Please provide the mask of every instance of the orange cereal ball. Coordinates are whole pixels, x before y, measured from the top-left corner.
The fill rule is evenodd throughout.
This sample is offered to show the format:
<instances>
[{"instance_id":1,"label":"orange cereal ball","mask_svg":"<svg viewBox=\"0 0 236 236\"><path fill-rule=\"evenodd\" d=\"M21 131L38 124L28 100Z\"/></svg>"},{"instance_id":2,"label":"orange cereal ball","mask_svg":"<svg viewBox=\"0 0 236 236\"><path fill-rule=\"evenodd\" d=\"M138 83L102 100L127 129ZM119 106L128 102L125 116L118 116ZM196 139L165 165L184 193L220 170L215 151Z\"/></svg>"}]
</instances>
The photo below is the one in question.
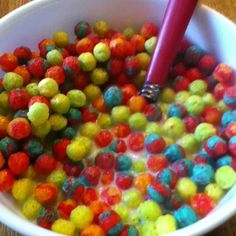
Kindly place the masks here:
<instances>
[{"instance_id":1,"label":"orange cereal ball","mask_svg":"<svg viewBox=\"0 0 236 236\"><path fill-rule=\"evenodd\" d=\"M24 85L26 85L30 82L31 78L31 75L27 67L28 66L22 65L21 66L17 66L14 70L13 72L19 75L23 78L24 81Z\"/></svg>"},{"instance_id":2,"label":"orange cereal ball","mask_svg":"<svg viewBox=\"0 0 236 236\"><path fill-rule=\"evenodd\" d=\"M56 185L52 183L44 183L37 185L37 186L34 192L35 197L37 200L38 201L43 204L49 204L55 201L57 197L58 193L58 189Z\"/></svg>"},{"instance_id":3,"label":"orange cereal ball","mask_svg":"<svg viewBox=\"0 0 236 236\"><path fill-rule=\"evenodd\" d=\"M8 124L7 129L7 134L11 137L18 140L28 137L31 133L31 126L27 119L23 118L15 118Z\"/></svg>"},{"instance_id":4,"label":"orange cereal ball","mask_svg":"<svg viewBox=\"0 0 236 236\"><path fill-rule=\"evenodd\" d=\"M100 226L95 224L92 224L90 225L83 230L80 235L81 236L105 236L105 234L103 230Z\"/></svg>"},{"instance_id":5,"label":"orange cereal ball","mask_svg":"<svg viewBox=\"0 0 236 236\"><path fill-rule=\"evenodd\" d=\"M135 177L134 182L135 189L136 187L141 193L145 195L147 192L147 186L152 182L154 178L151 174L147 173L143 173Z\"/></svg>"},{"instance_id":6,"label":"orange cereal ball","mask_svg":"<svg viewBox=\"0 0 236 236\"><path fill-rule=\"evenodd\" d=\"M89 205L91 206L89 206L92 211L94 215L94 221L97 222L98 222L98 216L102 213L110 209L109 205L106 203L102 201L96 200L98 201L94 201Z\"/></svg>"},{"instance_id":7,"label":"orange cereal ball","mask_svg":"<svg viewBox=\"0 0 236 236\"><path fill-rule=\"evenodd\" d=\"M7 134L7 127L10 121L9 120L7 117L0 115L0 138L4 138Z\"/></svg>"},{"instance_id":8,"label":"orange cereal ball","mask_svg":"<svg viewBox=\"0 0 236 236\"><path fill-rule=\"evenodd\" d=\"M128 105L131 111L131 112L135 113L133 112L142 112L147 104L147 103L146 99L142 96L138 95L134 96L132 96L128 102Z\"/></svg>"}]
</instances>

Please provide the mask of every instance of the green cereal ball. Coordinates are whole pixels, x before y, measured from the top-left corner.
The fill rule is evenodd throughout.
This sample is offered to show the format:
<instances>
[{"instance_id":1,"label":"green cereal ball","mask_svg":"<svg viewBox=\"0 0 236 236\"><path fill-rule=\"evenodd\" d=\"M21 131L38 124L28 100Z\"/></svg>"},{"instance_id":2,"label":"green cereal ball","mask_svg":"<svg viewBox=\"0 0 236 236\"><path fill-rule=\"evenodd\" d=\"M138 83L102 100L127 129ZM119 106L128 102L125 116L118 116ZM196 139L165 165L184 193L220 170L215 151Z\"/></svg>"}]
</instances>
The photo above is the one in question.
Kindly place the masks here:
<instances>
[{"instance_id":1,"label":"green cereal ball","mask_svg":"<svg viewBox=\"0 0 236 236\"><path fill-rule=\"evenodd\" d=\"M80 230L84 229L86 227L92 223L93 219L93 214L92 210L88 207L84 205L80 205L73 209L70 216L71 223L72 221L76 227Z\"/></svg>"},{"instance_id":2,"label":"green cereal ball","mask_svg":"<svg viewBox=\"0 0 236 236\"><path fill-rule=\"evenodd\" d=\"M27 88L25 88L27 92L28 92L31 97L34 96L36 96L40 94L39 91L38 84L34 82L33 83L29 83L26 87Z\"/></svg>"},{"instance_id":3,"label":"green cereal ball","mask_svg":"<svg viewBox=\"0 0 236 236\"><path fill-rule=\"evenodd\" d=\"M141 225L140 228L140 236L155 236L157 235L156 224L153 222L146 222L146 223Z\"/></svg>"},{"instance_id":4,"label":"green cereal ball","mask_svg":"<svg viewBox=\"0 0 236 236\"><path fill-rule=\"evenodd\" d=\"M126 27L123 32L124 35L129 39L131 39L134 34L135 34L135 30L131 27Z\"/></svg>"},{"instance_id":5,"label":"green cereal ball","mask_svg":"<svg viewBox=\"0 0 236 236\"><path fill-rule=\"evenodd\" d=\"M129 107L123 105L121 106L117 106L113 108L112 107L111 115L113 122L118 123L120 123L127 122L130 116L130 112L131 114Z\"/></svg>"},{"instance_id":6,"label":"green cereal ball","mask_svg":"<svg viewBox=\"0 0 236 236\"><path fill-rule=\"evenodd\" d=\"M45 120L47 121L43 123L43 124L35 126L36 125L32 125L32 134L37 137L43 139L51 130L51 122L50 124L49 120Z\"/></svg>"},{"instance_id":7,"label":"green cereal ball","mask_svg":"<svg viewBox=\"0 0 236 236\"><path fill-rule=\"evenodd\" d=\"M109 26L107 22L103 20L99 20L101 21L97 21L94 25L94 31L98 36L103 37L104 37L109 30Z\"/></svg>"},{"instance_id":8,"label":"green cereal ball","mask_svg":"<svg viewBox=\"0 0 236 236\"><path fill-rule=\"evenodd\" d=\"M145 80L146 72L145 70L141 70L132 80L132 82L138 89L142 89L141 88L143 85Z\"/></svg>"},{"instance_id":9,"label":"green cereal ball","mask_svg":"<svg viewBox=\"0 0 236 236\"><path fill-rule=\"evenodd\" d=\"M218 108L221 113L223 113L229 110L229 107L225 104L223 100L221 100L216 104L216 108Z\"/></svg>"},{"instance_id":10,"label":"green cereal ball","mask_svg":"<svg viewBox=\"0 0 236 236\"><path fill-rule=\"evenodd\" d=\"M205 191L204 192L211 198L216 202L217 202L224 196L224 192L221 187L214 183L210 183L212 184L208 184L205 188Z\"/></svg>"},{"instance_id":11,"label":"green cereal ball","mask_svg":"<svg viewBox=\"0 0 236 236\"><path fill-rule=\"evenodd\" d=\"M132 170L136 173L138 173L145 172L147 169L145 162L140 160L136 160L138 161L133 161L132 166Z\"/></svg>"},{"instance_id":12,"label":"green cereal ball","mask_svg":"<svg viewBox=\"0 0 236 236\"><path fill-rule=\"evenodd\" d=\"M167 103L171 103L175 101L175 91L172 89L168 87L167 87L163 89L160 94L160 98L161 102Z\"/></svg>"},{"instance_id":13,"label":"green cereal ball","mask_svg":"<svg viewBox=\"0 0 236 236\"><path fill-rule=\"evenodd\" d=\"M140 224L140 220L138 214L134 212L131 213L133 214L131 214L129 219L129 223L133 225L137 225Z\"/></svg>"},{"instance_id":14,"label":"green cereal ball","mask_svg":"<svg viewBox=\"0 0 236 236\"><path fill-rule=\"evenodd\" d=\"M97 44L96 45L94 48L93 52L94 56L98 62L107 62L105 61L109 60L111 54L110 49L107 44L106 44L102 42L101 42Z\"/></svg>"},{"instance_id":15,"label":"green cereal ball","mask_svg":"<svg viewBox=\"0 0 236 236\"><path fill-rule=\"evenodd\" d=\"M147 136L152 134L156 134L161 135L161 127L158 123L154 122L149 122L146 127L145 132L145 133Z\"/></svg>"},{"instance_id":16,"label":"green cereal ball","mask_svg":"<svg viewBox=\"0 0 236 236\"><path fill-rule=\"evenodd\" d=\"M154 36L145 41L145 45L143 46L145 46L145 50L150 54L152 54L154 50L156 44L157 38L158 37Z\"/></svg>"},{"instance_id":17,"label":"green cereal ball","mask_svg":"<svg viewBox=\"0 0 236 236\"><path fill-rule=\"evenodd\" d=\"M68 122L66 118L63 116L59 114L53 114L49 117L49 121L51 125L51 129L54 131L58 131L64 129L67 125Z\"/></svg>"},{"instance_id":18,"label":"green cereal ball","mask_svg":"<svg viewBox=\"0 0 236 236\"><path fill-rule=\"evenodd\" d=\"M69 37L67 33L62 31L57 31L59 32L55 32L53 36L54 41L57 47L62 48L66 47L68 45L69 41Z\"/></svg>"},{"instance_id":19,"label":"green cereal ball","mask_svg":"<svg viewBox=\"0 0 236 236\"><path fill-rule=\"evenodd\" d=\"M40 95L50 98L57 94L59 90L57 82L53 79L49 78L45 78L43 79L39 82L38 87Z\"/></svg>"},{"instance_id":20,"label":"green cereal ball","mask_svg":"<svg viewBox=\"0 0 236 236\"><path fill-rule=\"evenodd\" d=\"M211 124L207 123L202 123L198 125L195 130L194 135L196 139L198 142L202 143L207 139L212 136L216 134L216 132L217 132L215 127Z\"/></svg>"},{"instance_id":21,"label":"green cereal ball","mask_svg":"<svg viewBox=\"0 0 236 236\"><path fill-rule=\"evenodd\" d=\"M89 52L84 52L86 53L82 53L78 58L79 63L81 70L88 72L93 71L96 67L96 60L93 54Z\"/></svg>"},{"instance_id":22,"label":"green cereal ball","mask_svg":"<svg viewBox=\"0 0 236 236\"><path fill-rule=\"evenodd\" d=\"M92 144L90 139L88 137L82 136L75 136L77 137L73 140L76 142L80 145L84 145L86 149L86 153L89 153L90 152L92 148Z\"/></svg>"},{"instance_id":23,"label":"green cereal ball","mask_svg":"<svg viewBox=\"0 0 236 236\"><path fill-rule=\"evenodd\" d=\"M185 130L185 125L183 121L179 118L175 117L170 117L172 118L167 119L163 126L163 131L166 136L170 138L175 138L173 139L179 138L184 134Z\"/></svg>"},{"instance_id":24,"label":"green cereal ball","mask_svg":"<svg viewBox=\"0 0 236 236\"><path fill-rule=\"evenodd\" d=\"M167 103L160 102L159 106L160 104L160 108L162 112L162 113L167 114L169 109L169 104Z\"/></svg>"},{"instance_id":25,"label":"green cereal ball","mask_svg":"<svg viewBox=\"0 0 236 236\"><path fill-rule=\"evenodd\" d=\"M28 118L34 126L37 126L41 125L47 121L49 117L49 109L47 105L43 103L36 102L31 106L30 107L28 112L27 115Z\"/></svg>"},{"instance_id":26,"label":"green cereal ball","mask_svg":"<svg viewBox=\"0 0 236 236\"><path fill-rule=\"evenodd\" d=\"M157 235L161 235L173 232L177 230L177 223L175 219L172 215L168 214L167 215L161 216L157 219L156 224L156 231Z\"/></svg>"},{"instance_id":27,"label":"green cereal ball","mask_svg":"<svg viewBox=\"0 0 236 236\"><path fill-rule=\"evenodd\" d=\"M21 212L26 218L30 220L34 220L36 219L41 208L41 204L36 200L33 198L29 198L31 199L26 200L23 205L21 211Z\"/></svg>"},{"instance_id":28,"label":"green cereal ball","mask_svg":"<svg viewBox=\"0 0 236 236\"><path fill-rule=\"evenodd\" d=\"M107 81L109 77L108 73L107 72L104 68L95 68L92 72L90 76L91 81L96 85L102 85L107 82Z\"/></svg>"},{"instance_id":29,"label":"green cereal ball","mask_svg":"<svg viewBox=\"0 0 236 236\"><path fill-rule=\"evenodd\" d=\"M47 61L50 66L54 66L61 65L63 61L63 57L61 53L56 49L49 51L46 56Z\"/></svg>"},{"instance_id":30,"label":"green cereal ball","mask_svg":"<svg viewBox=\"0 0 236 236\"><path fill-rule=\"evenodd\" d=\"M9 105L8 99L9 95L9 93L5 91L4 91L0 93L0 108L2 108L4 110L9 110L10 106Z\"/></svg>"},{"instance_id":31,"label":"green cereal ball","mask_svg":"<svg viewBox=\"0 0 236 236\"><path fill-rule=\"evenodd\" d=\"M177 93L175 97L175 102L178 104L184 104L190 96L190 93L187 91L181 91Z\"/></svg>"},{"instance_id":32,"label":"green cereal ball","mask_svg":"<svg viewBox=\"0 0 236 236\"><path fill-rule=\"evenodd\" d=\"M100 127L98 126L99 125L93 122L86 122L88 123L83 123L85 124L81 125L80 130L80 134L83 136L87 137L91 139L94 139L96 137L100 130Z\"/></svg>"},{"instance_id":33,"label":"green cereal ball","mask_svg":"<svg viewBox=\"0 0 236 236\"><path fill-rule=\"evenodd\" d=\"M112 124L112 120L110 115L105 113L100 113L98 116L97 121L98 125L103 129L107 129L111 128Z\"/></svg>"},{"instance_id":34,"label":"green cereal ball","mask_svg":"<svg viewBox=\"0 0 236 236\"><path fill-rule=\"evenodd\" d=\"M125 223L128 221L130 215L130 211L125 207L121 205L115 205L113 209L121 218L122 222Z\"/></svg>"},{"instance_id":35,"label":"green cereal ball","mask_svg":"<svg viewBox=\"0 0 236 236\"><path fill-rule=\"evenodd\" d=\"M21 76L16 73L12 72L9 72L4 75L2 83L3 83L3 87L6 91L10 91L15 88L19 88L23 87L24 81L24 80Z\"/></svg>"},{"instance_id":36,"label":"green cereal ball","mask_svg":"<svg viewBox=\"0 0 236 236\"><path fill-rule=\"evenodd\" d=\"M216 170L215 176L215 180L218 186L224 190L227 190L231 188L236 182L236 174L234 170L231 166L222 166Z\"/></svg>"},{"instance_id":37,"label":"green cereal ball","mask_svg":"<svg viewBox=\"0 0 236 236\"><path fill-rule=\"evenodd\" d=\"M157 220L158 217L162 215L162 212L160 207L159 204L152 200L148 200L143 202L139 205L139 206L137 210L139 216L142 220L149 221L153 221Z\"/></svg>"},{"instance_id":38,"label":"green cereal ball","mask_svg":"<svg viewBox=\"0 0 236 236\"><path fill-rule=\"evenodd\" d=\"M217 102L215 96L211 93L206 93L202 98L203 101L205 106L212 106L216 105Z\"/></svg>"},{"instance_id":39,"label":"green cereal ball","mask_svg":"<svg viewBox=\"0 0 236 236\"><path fill-rule=\"evenodd\" d=\"M51 229L52 231L63 235L71 236L75 235L75 231L76 229L75 225L71 222L63 219L58 219L52 224Z\"/></svg>"},{"instance_id":40,"label":"green cereal ball","mask_svg":"<svg viewBox=\"0 0 236 236\"><path fill-rule=\"evenodd\" d=\"M128 122L131 128L135 130L144 130L146 128L147 122L146 116L142 113L138 112L133 114L129 117Z\"/></svg>"},{"instance_id":41,"label":"green cereal ball","mask_svg":"<svg viewBox=\"0 0 236 236\"><path fill-rule=\"evenodd\" d=\"M77 142L74 141L68 145L66 149L66 152L69 159L74 162L77 162L81 160L85 157L87 152L86 149L85 145L83 145Z\"/></svg>"},{"instance_id":42,"label":"green cereal ball","mask_svg":"<svg viewBox=\"0 0 236 236\"><path fill-rule=\"evenodd\" d=\"M70 100L66 95L59 93L60 94L56 94L53 98L52 97L50 101L51 105L53 111L60 114L64 114L67 113L70 107Z\"/></svg>"},{"instance_id":43,"label":"green cereal ball","mask_svg":"<svg viewBox=\"0 0 236 236\"><path fill-rule=\"evenodd\" d=\"M97 86L93 84L89 84L89 85L85 87L84 92L88 101L92 102L99 98L102 94L102 92L99 86Z\"/></svg>"},{"instance_id":44,"label":"green cereal ball","mask_svg":"<svg viewBox=\"0 0 236 236\"><path fill-rule=\"evenodd\" d=\"M57 170L52 171L47 178L47 181L53 183L58 187L60 188L64 182L67 177L66 172L65 174L64 170L60 169L55 169Z\"/></svg>"},{"instance_id":45,"label":"green cereal ball","mask_svg":"<svg viewBox=\"0 0 236 236\"><path fill-rule=\"evenodd\" d=\"M194 135L195 134L188 134L184 135L179 141L179 144L184 148L187 153L193 153L197 151L199 147L199 144L196 139Z\"/></svg>"},{"instance_id":46,"label":"green cereal ball","mask_svg":"<svg viewBox=\"0 0 236 236\"><path fill-rule=\"evenodd\" d=\"M23 179L16 180L13 185L12 190L12 195L17 201L21 201L24 200L30 196L33 190L33 183L31 179L27 178L21 178Z\"/></svg>"},{"instance_id":47,"label":"green cereal ball","mask_svg":"<svg viewBox=\"0 0 236 236\"><path fill-rule=\"evenodd\" d=\"M67 97L69 98L71 107L75 107L78 108L83 107L86 103L86 95L80 90L74 89L67 92Z\"/></svg>"},{"instance_id":48,"label":"green cereal ball","mask_svg":"<svg viewBox=\"0 0 236 236\"><path fill-rule=\"evenodd\" d=\"M122 201L128 208L135 209L139 206L142 201L142 197L140 192L134 189L130 189L132 190L129 190L123 193L122 197Z\"/></svg>"},{"instance_id":49,"label":"green cereal ball","mask_svg":"<svg viewBox=\"0 0 236 236\"><path fill-rule=\"evenodd\" d=\"M195 80L192 82L191 83L189 86L189 91L191 95L197 95L201 96L205 94L207 90L207 83L203 80L202 80L198 79L200 80Z\"/></svg>"},{"instance_id":50,"label":"green cereal ball","mask_svg":"<svg viewBox=\"0 0 236 236\"><path fill-rule=\"evenodd\" d=\"M190 178L184 177L185 178L180 178L177 182L176 186L176 190L181 197L185 200L190 200L191 197L197 193L197 186Z\"/></svg>"},{"instance_id":51,"label":"green cereal ball","mask_svg":"<svg viewBox=\"0 0 236 236\"><path fill-rule=\"evenodd\" d=\"M136 56L136 57L140 63L142 71L143 70L147 70L150 62L150 58L151 59L149 54L145 52L141 52L143 53L138 53Z\"/></svg>"},{"instance_id":52,"label":"green cereal ball","mask_svg":"<svg viewBox=\"0 0 236 236\"><path fill-rule=\"evenodd\" d=\"M203 101L201 97L197 95L193 95L189 97L185 103L185 106L189 114L196 115L200 115L203 111L205 106Z\"/></svg>"}]
</instances>

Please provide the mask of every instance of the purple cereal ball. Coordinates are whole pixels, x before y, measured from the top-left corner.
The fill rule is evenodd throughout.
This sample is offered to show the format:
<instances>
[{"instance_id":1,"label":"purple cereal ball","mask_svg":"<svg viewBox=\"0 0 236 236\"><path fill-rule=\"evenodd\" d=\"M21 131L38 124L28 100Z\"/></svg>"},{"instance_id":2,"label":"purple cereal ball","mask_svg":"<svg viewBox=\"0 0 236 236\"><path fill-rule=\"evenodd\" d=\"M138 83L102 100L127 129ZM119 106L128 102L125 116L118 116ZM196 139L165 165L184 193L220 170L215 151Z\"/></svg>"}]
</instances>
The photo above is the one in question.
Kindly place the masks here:
<instances>
[{"instance_id":1,"label":"purple cereal ball","mask_svg":"<svg viewBox=\"0 0 236 236\"><path fill-rule=\"evenodd\" d=\"M228 107L232 109L236 109L236 86L231 86L233 87L229 87L226 91L224 95L224 99L223 97L224 102Z\"/></svg>"}]
</instances>

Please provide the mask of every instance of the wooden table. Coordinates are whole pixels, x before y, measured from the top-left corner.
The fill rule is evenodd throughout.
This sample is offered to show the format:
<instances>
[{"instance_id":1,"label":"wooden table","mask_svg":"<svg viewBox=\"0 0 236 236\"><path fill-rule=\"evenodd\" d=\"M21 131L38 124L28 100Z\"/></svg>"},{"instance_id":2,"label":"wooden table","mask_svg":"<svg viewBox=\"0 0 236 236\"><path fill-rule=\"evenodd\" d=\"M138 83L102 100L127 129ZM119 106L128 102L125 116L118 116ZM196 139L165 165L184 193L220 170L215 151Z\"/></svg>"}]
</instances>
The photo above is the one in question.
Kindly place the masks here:
<instances>
[{"instance_id":1,"label":"wooden table","mask_svg":"<svg viewBox=\"0 0 236 236\"><path fill-rule=\"evenodd\" d=\"M217 10L222 13L228 17L232 20L236 22L236 1L234 0L201 0L201 2ZM236 216L212 232L206 235L209 236L236 236ZM30 1L28 0L0 0L0 17L1 17L16 8ZM7 227L1 224L0 225L0 235L3 236L20 236L20 235L7 228Z\"/></svg>"}]
</instances>

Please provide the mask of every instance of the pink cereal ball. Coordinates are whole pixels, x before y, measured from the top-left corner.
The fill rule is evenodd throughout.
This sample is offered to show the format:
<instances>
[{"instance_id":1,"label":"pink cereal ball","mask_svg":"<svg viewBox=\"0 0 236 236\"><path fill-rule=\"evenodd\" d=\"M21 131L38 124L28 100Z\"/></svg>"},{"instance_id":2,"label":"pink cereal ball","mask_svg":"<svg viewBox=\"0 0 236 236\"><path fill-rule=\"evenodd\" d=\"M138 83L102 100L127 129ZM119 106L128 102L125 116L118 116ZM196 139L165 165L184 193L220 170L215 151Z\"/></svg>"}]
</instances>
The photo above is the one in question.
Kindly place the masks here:
<instances>
[{"instance_id":1,"label":"pink cereal ball","mask_svg":"<svg viewBox=\"0 0 236 236\"><path fill-rule=\"evenodd\" d=\"M236 122L233 122L229 124L228 125L225 130L224 133L227 138L231 138L236 135Z\"/></svg>"},{"instance_id":2,"label":"pink cereal ball","mask_svg":"<svg viewBox=\"0 0 236 236\"><path fill-rule=\"evenodd\" d=\"M213 75L216 80L224 84L228 84L232 82L233 74L233 69L227 65L222 63L218 65L217 65L214 71L213 70Z\"/></svg>"}]
</instances>

